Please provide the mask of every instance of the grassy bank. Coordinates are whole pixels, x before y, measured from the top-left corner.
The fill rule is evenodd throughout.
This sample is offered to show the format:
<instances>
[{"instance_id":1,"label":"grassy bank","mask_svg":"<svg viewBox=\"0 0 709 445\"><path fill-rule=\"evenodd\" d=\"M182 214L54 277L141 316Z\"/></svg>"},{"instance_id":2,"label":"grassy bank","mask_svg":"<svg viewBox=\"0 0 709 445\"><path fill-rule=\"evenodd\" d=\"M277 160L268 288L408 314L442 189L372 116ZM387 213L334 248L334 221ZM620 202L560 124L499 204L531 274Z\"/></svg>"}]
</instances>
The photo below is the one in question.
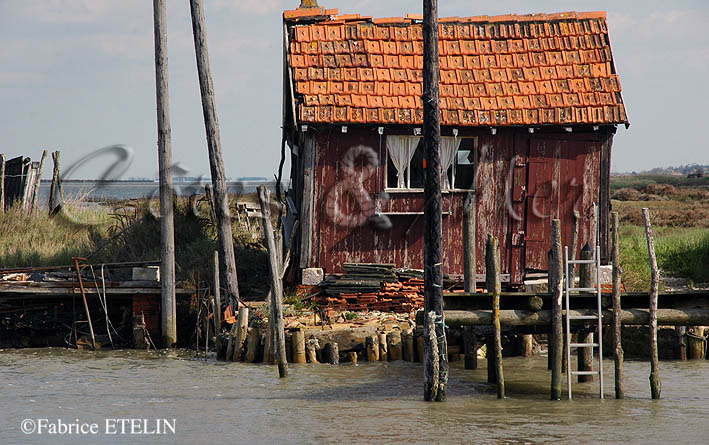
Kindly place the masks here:
<instances>
[{"instance_id":1,"label":"grassy bank","mask_svg":"<svg viewBox=\"0 0 709 445\"><path fill-rule=\"evenodd\" d=\"M126 201L112 207L100 206L87 207L81 203L70 204L60 213L50 218L45 211L32 215L25 215L16 207L0 215L0 267L47 266L72 264L72 257L88 257L90 263L156 260L160 258L160 222L152 210L158 207L157 203L146 200ZM213 252L217 249L216 230L206 202L192 202L186 198L177 198L174 212L177 280L188 286L193 285L198 274L204 280L212 281ZM232 226L241 298L263 298L268 291L268 267L266 251L261 242L234 219Z\"/></svg>"},{"instance_id":2,"label":"grassy bank","mask_svg":"<svg viewBox=\"0 0 709 445\"><path fill-rule=\"evenodd\" d=\"M658 263L662 276L686 278L695 283L709 283L709 230L693 227L686 228L670 227L654 227L653 232ZM649 289L650 277L650 271L645 233L643 227L630 224L621 224L620 237L620 254L623 273L623 281L628 291L644 291Z\"/></svg>"}]
</instances>

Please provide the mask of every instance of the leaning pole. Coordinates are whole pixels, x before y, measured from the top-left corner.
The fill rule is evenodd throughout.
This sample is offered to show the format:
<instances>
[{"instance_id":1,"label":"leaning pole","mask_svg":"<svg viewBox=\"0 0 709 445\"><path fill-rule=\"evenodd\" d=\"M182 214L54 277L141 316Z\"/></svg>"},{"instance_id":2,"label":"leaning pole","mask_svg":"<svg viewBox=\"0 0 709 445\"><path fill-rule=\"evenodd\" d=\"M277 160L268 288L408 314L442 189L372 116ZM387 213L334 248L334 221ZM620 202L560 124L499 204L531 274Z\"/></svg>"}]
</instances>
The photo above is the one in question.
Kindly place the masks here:
<instances>
[{"instance_id":1,"label":"leaning pole","mask_svg":"<svg viewBox=\"0 0 709 445\"><path fill-rule=\"evenodd\" d=\"M154 18L155 54L158 144L159 180L160 202L161 242L161 288L162 304L161 309L163 346L172 347L177 343L175 289L175 257L173 207L173 192L171 168L172 164L168 82L168 60L166 14L165 0L153 0Z\"/></svg>"}]
</instances>

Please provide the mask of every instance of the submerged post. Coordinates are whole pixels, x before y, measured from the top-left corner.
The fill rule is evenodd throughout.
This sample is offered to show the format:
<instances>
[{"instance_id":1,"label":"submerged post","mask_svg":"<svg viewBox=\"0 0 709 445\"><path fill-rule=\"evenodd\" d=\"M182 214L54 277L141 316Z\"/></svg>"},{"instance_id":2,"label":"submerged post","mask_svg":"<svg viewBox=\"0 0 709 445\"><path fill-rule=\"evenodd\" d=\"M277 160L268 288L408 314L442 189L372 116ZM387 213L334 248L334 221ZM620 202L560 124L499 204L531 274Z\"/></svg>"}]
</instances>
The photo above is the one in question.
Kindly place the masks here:
<instances>
[{"instance_id":1,"label":"submerged post","mask_svg":"<svg viewBox=\"0 0 709 445\"><path fill-rule=\"evenodd\" d=\"M288 375L282 305L283 294L281 276L281 265L278 260L278 255L272 225L270 218L270 193L264 184L258 187L258 194L262 213L263 229L265 239L269 255L270 276L271 280L270 318L273 319L273 332L275 351L278 365L279 375L282 378Z\"/></svg>"},{"instance_id":2,"label":"submerged post","mask_svg":"<svg viewBox=\"0 0 709 445\"><path fill-rule=\"evenodd\" d=\"M424 400L429 401L445 401L447 397L447 376L448 372L447 349L443 317L441 259L441 227L442 223L440 182L441 178L440 159L439 57L438 42L438 0L424 0L423 5L424 18L423 25L423 122L423 136L426 164L424 206L424 305L427 316L433 313L437 318L434 324L425 322L424 329L425 344L424 365ZM435 335L427 331L435 327ZM437 345L430 344L433 340L438 341Z\"/></svg>"},{"instance_id":3,"label":"submerged post","mask_svg":"<svg viewBox=\"0 0 709 445\"><path fill-rule=\"evenodd\" d=\"M500 311L501 278L500 271L500 261L499 242L497 238L489 234L486 246L486 289L493 297L493 322L494 340L493 344L494 348L494 367L496 372L497 394L498 398L505 398L505 391L502 358ZM491 366L490 358L487 366Z\"/></svg>"},{"instance_id":4,"label":"submerged post","mask_svg":"<svg viewBox=\"0 0 709 445\"><path fill-rule=\"evenodd\" d=\"M219 251L222 262L222 279L226 288L229 305L234 309L238 306L239 295L233 243L232 231L225 174L221 145L218 117L217 118L214 90L210 67L204 11L202 0L190 0L193 33L198 73L207 140L211 174L214 196L214 205L219 245Z\"/></svg>"},{"instance_id":5,"label":"submerged post","mask_svg":"<svg viewBox=\"0 0 709 445\"><path fill-rule=\"evenodd\" d=\"M563 262L562 258L561 225L559 219L553 219L551 225L551 243L552 245L549 257L549 291L551 295L552 305L552 334L549 340L549 352L551 356L551 400L560 400L562 394L563 362L564 350L562 321L563 315L562 304Z\"/></svg>"},{"instance_id":6,"label":"submerged post","mask_svg":"<svg viewBox=\"0 0 709 445\"><path fill-rule=\"evenodd\" d=\"M612 268L613 318L613 339L614 349L615 381L615 395L616 399L624 399L623 368L624 353L621 343L621 277L622 271L619 258L619 225L618 212L611 212L612 248L611 256Z\"/></svg>"},{"instance_id":7,"label":"submerged post","mask_svg":"<svg viewBox=\"0 0 709 445\"><path fill-rule=\"evenodd\" d=\"M474 192L468 192L463 205L463 233L464 255L464 290L468 293L474 293L476 290L476 202L476 196Z\"/></svg>"},{"instance_id":8,"label":"submerged post","mask_svg":"<svg viewBox=\"0 0 709 445\"><path fill-rule=\"evenodd\" d=\"M650 307L650 319L649 323L650 333L650 349L651 365L650 382L652 399L659 399L661 392L661 383L659 373L658 344L657 341L657 313L659 282L659 271L655 254L654 239L653 239L649 212L648 208L642 208L642 215L645 228L651 272Z\"/></svg>"},{"instance_id":9,"label":"submerged post","mask_svg":"<svg viewBox=\"0 0 709 445\"><path fill-rule=\"evenodd\" d=\"M157 112L159 177L160 201L161 243L161 289L162 301L161 310L163 343L165 347L172 347L177 341L176 323L174 238L173 205L171 134L169 106L167 28L165 0L154 0L154 22ZM58 164L58 154L55 163Z\"/></svg>"}]
</instances>

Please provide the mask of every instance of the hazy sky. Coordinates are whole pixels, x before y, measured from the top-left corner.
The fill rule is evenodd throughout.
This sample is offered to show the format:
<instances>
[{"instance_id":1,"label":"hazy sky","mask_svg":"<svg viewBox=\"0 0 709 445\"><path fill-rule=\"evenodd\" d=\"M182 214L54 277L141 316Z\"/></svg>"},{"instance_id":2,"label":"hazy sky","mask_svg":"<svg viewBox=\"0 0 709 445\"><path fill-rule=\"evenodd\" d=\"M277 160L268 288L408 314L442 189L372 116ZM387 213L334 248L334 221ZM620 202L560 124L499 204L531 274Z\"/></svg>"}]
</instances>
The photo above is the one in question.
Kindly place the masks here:
<instances>
[{"instance_id":1,"label":"hazy sky","mask_svg":"<svg viewBox=\"0 0 709 445\"><path fill-rule=\"evenodd\" d=\"M23 154L38 159L43 149L61 149L64 166L94 150L112 144L125 144L135 149L135 158L126 176L155 176L157 168L152 0L0 0L0 151L11 157ZM439 0L440 17L514 13L608 10L611 42L631 125L630 129L619 128L613 148L612 168L618 172L697 162L709 164L706 113L709 96L709 1L539 0L491 0L479 1ZM300 0L206 0L206 15L211 59L227 176L273 176L279 157L281 114L281 11L297 7ZM188 0L168 0L168 37L173 159L195 176L209 172L191 29ZM323 6L346 12L385 17L422 12L422 1L382 0L320 0ZM77 177L95 177L107 161L96 162L77 173Z\"/></svg>"}]
</instances>

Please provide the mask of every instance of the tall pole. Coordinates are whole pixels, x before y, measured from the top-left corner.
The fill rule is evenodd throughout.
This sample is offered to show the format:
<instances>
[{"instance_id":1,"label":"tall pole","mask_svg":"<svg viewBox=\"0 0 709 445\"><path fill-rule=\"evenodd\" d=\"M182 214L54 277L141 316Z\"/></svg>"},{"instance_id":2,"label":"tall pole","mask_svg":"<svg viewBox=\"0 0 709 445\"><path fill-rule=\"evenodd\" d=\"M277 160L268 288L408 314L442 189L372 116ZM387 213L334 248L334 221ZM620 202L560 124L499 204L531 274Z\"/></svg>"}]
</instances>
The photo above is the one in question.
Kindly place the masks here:
<instances>
[{"instance_id":1,"label":"tall pole","mask_svg":"<svg viewBox=\"0 0 709 445\"><path fill-rule=\"evenodd\" d=\"M560 400L562 390L563 356L566 354L563 341L564 336L563 331L563 310L562 305L563 289L563 267L561 233L561 225L559 219L553 219L551 225L551 235L552 245L549 258L549 291L551 295L552 303L552 335L550 336L549 347L551 370L551 385L550 392L551 400Z\"/></svg>"},{"instance_id":2,"label":"tall pole","mask_svg":"<svg viewBox=\"0 0 709 445\"><path fill-rule=\"evenodd\" d=\"M233 308L237 307L239 298L237 274L234 253L232 231L227 190L218 119L217 115L213 83L211 74L208 50L206 27L203 4L202 0L190 0L192 23L198 73L205 125L214 198L214 205L217 226L220 262L220 271L229 304Z\"/></svg>"},{"instance_id":3,"label":"tall pole","mask_svg":"<svg viewBox=\"0 0 709 445\"><path fill-rule=\"evenodd\" d=\"M448 370L446 341L443 316L441 260L441 230L442 218L441 214L440 161L439 71L438 28L438 0L424 0L423 5L424 16L423 27L424 53L423 78L423 132L426 157L426 170L424 218L424 264L425 270L424 279L425 313L434 312L437 316L436 324L428 323L424 324L425 351L424 356L424 400L445 401L447 396L447 376ZM438 342L436 355L429 353L434 349L430 341L433 337ZM435 327L436 336L429 335L430 326Z\"/></svg>"},{"instance_id":4,"label":"tall pole","mask_svg":"<svg viewBox=\"0 0 709 445\"><path fill-rule=\"evenodd\" d=\"M165 0L153 0L154 14L155 54L157 113L160 205L161 239L161 284L162 306L161 310L163 343L165 347L172 347L177 342L176 321L175 286L175 253L174 236L173 205L171 134L169 107L168 76L168 59L166 17L166 5Z\"/></svg>"}]
</instances>

